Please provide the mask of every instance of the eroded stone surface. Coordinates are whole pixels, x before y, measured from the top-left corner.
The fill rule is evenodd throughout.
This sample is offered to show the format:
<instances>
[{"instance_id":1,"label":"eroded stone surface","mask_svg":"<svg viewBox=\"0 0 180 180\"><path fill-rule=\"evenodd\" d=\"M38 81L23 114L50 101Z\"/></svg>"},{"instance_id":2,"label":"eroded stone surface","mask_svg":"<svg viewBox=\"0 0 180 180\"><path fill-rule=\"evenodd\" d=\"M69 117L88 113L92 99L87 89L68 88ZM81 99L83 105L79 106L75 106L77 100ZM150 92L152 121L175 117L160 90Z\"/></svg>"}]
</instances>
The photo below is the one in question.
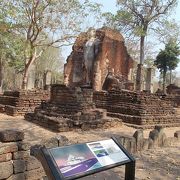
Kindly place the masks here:
<instances>
[{"instance_id":1,"label":"eroded stone surface","mask_svg":"<svg viewBox=\"0 0 180 180\"><path fill-rule=\"evenodd\" d=\"M11 142L13 143L9 142L11 143L0 143L0 155L3 154L9 153L12 152L17 152L18 151L18 147L16 142Z\"/></svg>"},{"instance_id":2,"label":"eroded stone surface","mask_svg":"<svg viewBox=\"0 0 180 180\"><path fill-rule=\"evenodd\" d=\"M7 161L9 162L1 162L0 165L0 179L5 179L9 177L13 174L13 166L11 161Z\"/></svg>"},{"instance_id":3,"label":"eroded stone surface","mask_svg":"<svg viewBox=\"0 0 180 180\"><path fill-rule=\"evenodd\" d=\"M43 166L41 164L35 157L30 156L29 158L25 160L26 170L29 171L35 169L37 169Z\"/></svg>"},{"instance_id":4,"label":"eroded stone surface","mask_svg":"<svg viewBox=\"0 0 180 180\"><path fill-rule=\"evenodd\" d=\"M24 159L28 158L30 155L30 151L17 151L19 152L14 152L13 155L13 160Z\"/></svg>"},{"instance_id":5,"label":"eroded stone surface","mask_svg":"<svg viewBox=\"0 0 180 180\"><path fill-rule=\"evenodd\" d=\"M25 172L26 169L25 162L24 160L14 160L13 162L14 174Z\"/></svg>"},{"instance_id":6,"label":"eroded stone surface","mask_svg":"<svg viewBox=\"0 0 180 180\"><path fill-rule=\"evenodd\" d=\"M134 134L133 136L136 140L136 146L138 151L141 150L142 150L143 146L147 146L145 144L143 130L137 130Z\"/></svg>"},{"instance_id":7,"label":"eroded stone surface","mask_svg":"<svg viewBox=\"0 0 180 180\"><path fill-rule=\"evenodd\" d=\"M23 174L25 175L25 179L31 180L35 180L39 179L39 177L45 176L45 172L44 172L43 168L37 168L39 169L29 170L31 171L27 171Z\"/></svg>"},{"instance_id":8,"label":"eroded stone surface","mask_svg":"<svg viewBox=\"0 0 180 180\"><path fill-rule=\"evenodd\" d=\"M12 130L14 129L10 129L8 130L0 131L0 141L3 142L13 142L22 141L24 138L24 133L22 131L14 130L16 129Z\"/></svg>"},{"instance_id":9,"label":"eroded stone surface","mask_svg":"<svg viewBox=\"0 0 180 180\"><path fill-rule=\"evenodd\" d=\"M1 154L0 157L0 162L4 162L9 161L12 159L12 153L9 153L5 154Z\"/></svg>"}]
</instances>

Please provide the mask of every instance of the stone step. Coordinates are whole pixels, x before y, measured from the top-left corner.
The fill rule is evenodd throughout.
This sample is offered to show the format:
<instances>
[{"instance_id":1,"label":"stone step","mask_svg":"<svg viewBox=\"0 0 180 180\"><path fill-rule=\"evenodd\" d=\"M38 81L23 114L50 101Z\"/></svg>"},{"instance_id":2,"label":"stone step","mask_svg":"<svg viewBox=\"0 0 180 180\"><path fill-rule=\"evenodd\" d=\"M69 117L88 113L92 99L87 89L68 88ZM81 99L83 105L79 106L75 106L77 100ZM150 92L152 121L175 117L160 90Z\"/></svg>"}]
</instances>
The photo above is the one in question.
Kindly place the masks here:
<instances>
[{"instance_id":1,"label":"stone step","mask_svg":"<svg viewBox=\"0 0 180 180\"><path fill-rule=\"evenodd\" d=\"M108 117L104 118L91 119L91 117L82 119L81 118L77 120L72 119L63 117L54 117L43 114L43 112L42 111L35 114L31 113L29 113L25 115L25 119L29 121L37 124L53 131L57 132L61 132L70 131L74 129L79 128L83 130L92 129L115 126L120 124L121 126L122 122L123 121L119 120L117 122L117 119ZM104 113L104 111L101 112ZM96 109L95 111L97 111ZM71 118L73 118L72 116ZM82 116L83 118L83 115Z\"/></svg>"},{"instance_id":2,"label":"stone step","mask_svg":"<svg viewBox=\"0 0 180 180\"><path fill-rule=\"evenodd\" d=\"M39 110L34 113L36 114L40 114L46 116L57 118L68 118L74 120L79 120L84 121L88 120L89 121L93 120L93 121L100 118L106 118L106 114L107 114L106 110L102 109L98 109L94 108L95 109L89 109L86 111L81 111L81 112L79 111L75 113L76 112L71 112L67 113L59 111L60 112L54 111L48 111L40 109L37 109Z\"/></svg>"}]
</instances>

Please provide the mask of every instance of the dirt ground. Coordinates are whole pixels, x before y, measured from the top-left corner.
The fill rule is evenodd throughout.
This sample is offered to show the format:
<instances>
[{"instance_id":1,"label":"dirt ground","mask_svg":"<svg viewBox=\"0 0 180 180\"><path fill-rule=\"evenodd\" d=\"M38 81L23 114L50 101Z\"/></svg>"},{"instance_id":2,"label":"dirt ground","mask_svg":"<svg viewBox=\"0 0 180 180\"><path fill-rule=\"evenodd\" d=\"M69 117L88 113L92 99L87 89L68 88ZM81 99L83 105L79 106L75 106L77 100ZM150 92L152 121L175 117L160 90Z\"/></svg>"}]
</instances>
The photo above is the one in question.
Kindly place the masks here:
<instances>
[{"instance_id":1,"label":"dirt ground","mask_svg":"<svg viewBox=\"0 0 180 180\"><path fill-rule=\"evenodd\" d=\"M117 127L106 129L102 129L87 131L82 131L78 130L70 132L56 133L53 132L38 126L32 123L25 121L23 117L13 117L2 114L0 114L0 130L9 129L13 128L23 130L25 133L25 141L32 141L37 144L40 140L52 137L59 135L64 135L70 140L75 143L79 143L91 141L105 139L114 135L127 135L132 136L136 129L128 127L124 125ZM136 158L136 179L139 180L180 180L180 142L177 143L170 147L162 148L158 148L144 151L133 156ZM85 180L117 180L124 179L124 167L119 167L121 168L116 168L103 172L90 176L81 179ZM180 127L174 127L172 128L165 128L164 132L165 132L168 137L173 137L175 131L179 131ZM148 138L149 131L151 130L144 130L144 136Z\"/></svg>"}]
</instances>

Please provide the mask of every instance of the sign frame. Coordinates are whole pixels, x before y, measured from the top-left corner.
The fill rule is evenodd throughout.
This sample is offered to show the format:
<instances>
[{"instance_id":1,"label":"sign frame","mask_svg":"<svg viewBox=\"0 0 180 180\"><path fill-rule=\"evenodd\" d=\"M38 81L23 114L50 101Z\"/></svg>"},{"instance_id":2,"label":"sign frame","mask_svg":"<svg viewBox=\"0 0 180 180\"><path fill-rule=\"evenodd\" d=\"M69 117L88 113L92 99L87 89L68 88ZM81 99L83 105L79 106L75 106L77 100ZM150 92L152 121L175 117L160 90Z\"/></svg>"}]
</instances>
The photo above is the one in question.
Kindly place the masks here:
<instances>
[{"instance_id":1,"label":"sign frame","mask_svg":"<svg viewBox=\"0 0 180 180\"><path fill-rule=\"evenodd\" d=\"M128 158L128 160L127 160L112 164L85 172L73 175L73 176L68 177L64 177L64 176L58 167L56 162L53 156L49 150L54 148L47 148L44 146L36 146L32 147L30 153L38 159L41 163L49 179L54 180L72 180L81 178L87 176L103 171L114 168L120 166L125 165L125 180L135 180L135 160L133 156L119 143L115 137L111 137L111 138L119 148ZM91 141L93 142L88 142L87 144L91 143L95 143L99 141ZM87 143L79 143L81 144L76 144L78 145L82 145ZM67 146L62 146L65 147L69 147L73 145L69 145Z\"/></svg>"}]
</instances>

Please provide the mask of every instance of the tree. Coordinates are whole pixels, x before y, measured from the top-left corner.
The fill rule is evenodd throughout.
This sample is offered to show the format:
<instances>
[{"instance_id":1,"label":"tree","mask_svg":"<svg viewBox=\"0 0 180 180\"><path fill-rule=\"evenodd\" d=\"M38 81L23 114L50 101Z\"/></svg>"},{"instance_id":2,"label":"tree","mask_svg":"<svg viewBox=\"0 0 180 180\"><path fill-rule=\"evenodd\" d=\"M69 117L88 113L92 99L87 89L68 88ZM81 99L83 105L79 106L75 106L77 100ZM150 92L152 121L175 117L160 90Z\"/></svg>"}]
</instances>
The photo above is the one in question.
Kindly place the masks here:
<instances>
[{"instance_id":1,"label":"tree","mask_svg":"<svg viewBox=\"0 0 180 180\"><path fill-rule=\"evenodd\" d=\"M5 74L5 69L7 66L11 66L16 72L20 72L23 68L23 61L22 63L23 55L23 47L21 43L21 40L17 38L19 37L14 37L10 32L4 31L1 28L0 35L0 92L4 91L3 90L4 84L5 83L4 80L6 73ZM2 18L0 24L5 26L6 24L3 20Z\"/></svg>"},{"instance_id":2,"label":"tree","mask_svg":"<svg viewBox=\"0 0 180 180\"><path fill-rule=\"evenodd\" d=\"M153 29L158 37L159 41L163 43L163 44L167 44L169 41L174 40L172 41L177 41L178 45L180 42L180 24L178 23L173 19L171 20L166 19L161 22L160 21L160 26L155 28L153 28Z\"/></svg>"},{"instance_id":3,"label":"tree","mask_svg":"<svg viewBox=\"0 0 180 180\"><path fill-rule=\"evenodd\" d=\"M24 71L22 86L23 90L27 88L27 82L28 74L30 67L42 54L48 47L53 46L59 47L68 45L72 42L71 40L79 33L81 29L81 25L85 17L88 16L87 9L90 13L97 12L99 5L97 4L93 4L86 0L81 3L77 0L15 0L10 0L8 1L4 1L2 6L7 12L6 21L10 24L8 28L15 36L19 36L22 40L25 45L24 48Z\"/></svg>"},{"instance_id":4,"label":"tree","mask_svg":"<svg viewBox=\"0 0 180 180\"><path fill-rule=\"evenodd\" d=\"M166 75L168 70L172 71L173 70L176 68L180 60L178 57L180 54L180 48L177 44L177 43L173 41L169 41L167 45L166 43L165 49L160 51L155 60L154 63L162 74L163 76L163 91L165 94L166 90Z\"/></svg>"},{"instance_id":5,"label":"tree","mask_svg":"<svg viewBox=\"0 0 180 180\"><path fill-rule=\"evenodd\" d=\"M161 18L168 14L169 11L177 4L177 0L124 0L117 0L117 4L119 9L115 15L114 15L110 13L106 13L105 16L107 19L108 23L113 24L115 28L116 28L127 34L127 33L140 37L140 64L141 66L144 62L144 50L145 38L148 34L148 30L156 23L158 26L158 22L162 19ZM138 73L140 77L137 77L137 81L139 81L139 85L141 85L141 71ZM140 87L137 87L137 90L140 90Z\"/></svg>"},{"instance_id":6,"label":"tree","mask_svg":"<svg viewBox=\"0 0 180 180\"><path fill-rule=\"evenodd\" d=\"M44 87L43 80L45 71L51 71L52 75L52 79L58 79L55 77L62 75L63 73L63 69L64 65L63 62L63 58L61 54L61 52L58 48L50 47L42 54L42 55L39 59L39 60L35 62L36 72L36 87ZM53 82L56 83L56 81Z\"/></svg>"}]
</instances>

